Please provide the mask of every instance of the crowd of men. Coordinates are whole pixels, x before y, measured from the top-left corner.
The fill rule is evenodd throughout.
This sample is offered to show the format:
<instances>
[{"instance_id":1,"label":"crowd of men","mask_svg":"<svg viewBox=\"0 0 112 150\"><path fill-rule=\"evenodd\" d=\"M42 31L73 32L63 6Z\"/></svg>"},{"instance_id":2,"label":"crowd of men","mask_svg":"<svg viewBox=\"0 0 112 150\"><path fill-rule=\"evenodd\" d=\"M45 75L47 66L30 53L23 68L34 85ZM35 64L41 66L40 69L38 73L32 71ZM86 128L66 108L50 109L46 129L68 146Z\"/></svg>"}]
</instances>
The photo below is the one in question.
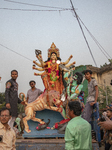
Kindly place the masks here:
<instances>
[{"instance_id":1,"label":"crowd of men","mask_svg":"<svg viewBox=\"0 0 112 150\"><path fill-rule=\"evenodd\" d=\"M18 117L18 113L17 104L23 102L19 99L18 94L18 82L17 84L16 80L18 76L18 71L16 70L12 70L11 73L11 79L6 82L5 99L6 103L6 107L3 107L0 111L0 150L15 150L15 143L17 135L21 132L20 126L20 117ZM27 102L29 103L35 100L42 92L40 89L35 88L36 82L32 80L32 81L29 82L29 84L31 88L32 89L28 90L27 97Z\"/></svg>"},{"instance_id":2,"label":"crowd of men","mask_svg":"<svg viewBox=\"0 0 112 150\"><path fill-rule=\"evenodd\" d=\"M87 101L84 108L84 109L81 115L81 113L82 109L79 101L72 101L68 103L69 109L69 116L71 120L68 122L65 133L65 149L68 150L92 150L91 126L89 122L93 109L93 105L97 102L98 94L98 86L96 80L92 78L92 72L93 71L89 70L84 71L85 77L88 82L88 94ZM0 111L0 150L5 149L10 150L14 150L16 149L15 142L16 140L17 124L15 121L18 115L17 112L17 104L22 102L21 101L18 97L18 84L16 80L18 76L18 72L16 70L12 70L11 73L11 79L6 82L5 99L6 103L6 107L2 108ZM109 134L112 129L112 108L110 107L109 106L105 115L105 121L99 121L98 125L104 130L105 150L109 150L111 147L111 143L107 140L105 140L105 136L107 138ZM34 101L42 92L41 90L35 87L36 83L33 79L29 83L29 84L31 88L27 93L27 102L30 103Z\"/></svg>"}]
</instances>

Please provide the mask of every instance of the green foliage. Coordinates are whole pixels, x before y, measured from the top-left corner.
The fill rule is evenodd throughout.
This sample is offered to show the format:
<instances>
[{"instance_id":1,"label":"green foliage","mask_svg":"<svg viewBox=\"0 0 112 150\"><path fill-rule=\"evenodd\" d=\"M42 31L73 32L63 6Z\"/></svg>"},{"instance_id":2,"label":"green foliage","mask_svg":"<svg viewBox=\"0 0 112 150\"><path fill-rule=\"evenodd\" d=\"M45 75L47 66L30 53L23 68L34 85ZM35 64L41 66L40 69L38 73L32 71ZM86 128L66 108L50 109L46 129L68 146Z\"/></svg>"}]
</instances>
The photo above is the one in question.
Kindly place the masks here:
<instances>
[{"instance_id":1,"label":"green foliage","mask_svg":"<svg viewBox=\"0 0 112 150\"><path fill-rule=\"evenodd\" d=\"M98 87L99 89L99 93L98 100L100 109L101 108L105 108L107 104L106 99L106 93L107 91L107 96L108 104L110 104L112 100L112 91L109 86L104 87L106 88ZM102 104L101 102L102 100Z\"/></svg>"},{"instance_id":2,"label":"green foliage","mask_svg":"<svg viewBox=\"0 0 112 150\"><path fill-rule=\"evenodd\" d=\"M84 92L84 99L87 98L88 94L88 88L86 88Z\"/></svg>"},{"instance_id":3,"label":"green foliage","mask_svg":"<svg viewBox=\"0 0 112 150\"><path fill-rule=\"evenodd\" d=\"M5 106L5 93L0 93L0 109ZM18 104L18 113L24 113L24 106L22 104ZM22 101L24 97L22 94Z\"/></svg>"},{"instance_id":4,"label":"green foliage","mask_svg":"<svg viewBox=\"0 0 112 150\"><path fill-rule=\"evenodd\" d=\"M18 104L18 114L21 114L25 112L24 105L20 104Z\"/></svg>"},{"instance_id":5,"label":"green foliage","mask_svg":"<svg viewBox=\"0 0 112 150\"><path fill-rule=\"evenodd\" d=\"M108 65L106 62L102 67L100 64L100 68L104 67Z\"/></svg>"},{"instance_id":6,"label":"green foliage","mask_svg":"<svg viewBox=\"0 0 112 150\"><path fill-rule=\"evenodd\" d=\"M5 102L0 105L0 109L5 106Z\"/></svg>"},{"instance_id":7,"label":"green foliage","mask_svg":"<svg viewBox=\"0 0 112 150\"><path fill-rule=\"evenodd\" d=\"M100 64L100 68L104 67L108 65L106 62L105 64L101 66ZM108 59L109 63L112 64L112 59Z\"/></svg>"},{"instance_id":8,"label":"green foliage","mask_svg":"<svg viewBox=\"0 0 112 150\"><path fill-rule=\"evenodd\" d=\"M3 104L5 101L5 93L0 93L0 104Z\"/></svg>"},{"instance_id":9,"label":"green foliage","mask_svg":"<svg viewBox=\"0 0 112 150\"><path fill-rule=\"evenodd\" d=\"M25 112L25 106L21 104L18 104L18 114L21 114ZM22 95L22 102L24 98L24 95Z\"/></svg>"},{"instance_id":10,"label":"green foliage","mask_svg":"<svg viewBox=\"0 0 112 150\"><path fill-rule=\"evenodd\" d=\"M112 63L112 59L108 59L109 62Z\"/></svg>"},{"instance_id":11,"label":"green foliage","mask_svg":"<svg viewBox=\"0 0 112 150\"><path fill-rule=\"evenodd\" d=\"M5 93L0 93L0 109L5 106Z\"/></svg>"},{"instance_id":12,"label":"green foliage","mask_svg":"<svg viewBox=\"0 0 112 150\"><path fill-rule=\"evenodd\" d=\"M75 69L76 70L82 67L84 67L84 65L79 65L81 66L76 66Z\"/></svg>"}]
</instances>

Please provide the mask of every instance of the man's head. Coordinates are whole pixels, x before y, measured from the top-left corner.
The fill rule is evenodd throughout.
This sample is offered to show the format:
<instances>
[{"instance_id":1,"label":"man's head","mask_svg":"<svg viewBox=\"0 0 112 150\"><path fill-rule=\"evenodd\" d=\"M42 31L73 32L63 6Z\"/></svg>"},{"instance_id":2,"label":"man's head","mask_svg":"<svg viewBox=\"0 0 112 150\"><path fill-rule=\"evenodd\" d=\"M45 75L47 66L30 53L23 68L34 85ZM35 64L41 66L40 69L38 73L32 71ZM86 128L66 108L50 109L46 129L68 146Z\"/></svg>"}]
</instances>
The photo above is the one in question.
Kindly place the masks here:
<instances>
[{"instance_id":1,"label":"man's head","mask_svg":"<svg viewBox=\"0 0 112 150\"><path fill-rule=\"evenodd\" d=\"M7 124L11 117L11 113L9 109L5 107L3 107L0 111L0 119L1 123L5 125L6 124Z\"/></svg>"},{"instance_id":2,"label":"man's head","mask_svg":"<svg viewBox=\"0 0 112 150\"><path fill-rule=\"evenodd\" d=\"M112 118L112 109L110 108L111 109L107 109L107 116L108 118Z\"/></svg>"},{"instance_id":3,"label":"man's head","mask_svg":"<svg viewBox=\"0 0 112 150\"><path fill-rule=\"evenodd\" d=\"M33 80L32 79L29 83L29 85L32 87L30 88L34 88L36 84L37 83Z\"/></svg>"},{"instance_id":4,"label":"man's head","mask_svg":"<svg viewBox=\"0 0 112 150\"><path fill-rule=\"evenodd\" d=\"M85 77L87 80L91 79L92 75L92 71L90 70L86 70L84 71Z\"/></svg>"},{"instance_id":5,"label":"man's head","mask_svg":"<svg viewBox=\"0 0 112 150\"><path fill-rule=\"evenodd\" d=\"M12 79L16 80L18 76L18 71L17 70L13 70L12 69L11 74Z\"/></svg>"},{"instance_id":6,"label":"man's head","mask_svg":"<svg viewBox=\"0 0 112 150\"><path fill-rule=\"evenodd\" d=\"M80 103L77 101L72 101L68 103L69 109L69 116L71 119L77 116L80 116L81 114L81 109L82 111Z\"/></svg>"}]
</instances>

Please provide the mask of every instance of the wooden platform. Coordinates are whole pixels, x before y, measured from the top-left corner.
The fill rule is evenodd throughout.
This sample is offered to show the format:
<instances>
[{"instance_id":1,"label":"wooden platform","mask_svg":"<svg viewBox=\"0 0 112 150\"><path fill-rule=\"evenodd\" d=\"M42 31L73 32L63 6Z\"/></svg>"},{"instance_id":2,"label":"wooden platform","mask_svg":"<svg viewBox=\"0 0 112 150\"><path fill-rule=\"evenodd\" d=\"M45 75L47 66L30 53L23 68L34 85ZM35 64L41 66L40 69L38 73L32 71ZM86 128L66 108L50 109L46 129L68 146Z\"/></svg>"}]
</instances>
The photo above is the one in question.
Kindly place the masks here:
<instances>
[{"instance_id":1,"label":"wooden platform","mask_svg":"<svg viewBox=\"0 0 112 150\"><path fill-rule=\"evenodd\" d=\"M64 139L52 139L48 138L50 139L17 139L16 144L16 150L65 150L65 143ZM93 149L91 150L99 150L99 148L98 143L92 143L92 144ZM100 148L100 150L104 150L102 149Z\"/></svg>"},{"instance_id":2,"label":"wooden platform","mask_svg":"<svg viewBox=\"0 0 112 150\"><path fill-rule=\"evenodd\" d=\"M16 150L65 150L65 146L64 139L17 139L16 146Z\"/></svg>"}]
</instances>

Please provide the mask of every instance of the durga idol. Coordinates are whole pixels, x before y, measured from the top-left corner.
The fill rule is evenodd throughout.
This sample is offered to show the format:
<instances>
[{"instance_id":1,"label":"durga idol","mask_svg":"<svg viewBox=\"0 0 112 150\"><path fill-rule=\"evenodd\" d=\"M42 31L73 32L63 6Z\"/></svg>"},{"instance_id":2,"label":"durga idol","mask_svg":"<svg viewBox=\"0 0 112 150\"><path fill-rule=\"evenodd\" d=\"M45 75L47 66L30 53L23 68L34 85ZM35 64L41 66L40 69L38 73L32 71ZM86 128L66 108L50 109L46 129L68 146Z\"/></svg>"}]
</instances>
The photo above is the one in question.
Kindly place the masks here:
<instances>
[{"instance_id":1,"label":"durga idol","mask_svg":"<svg viewBox=\"0 0 112 150\"><path fill-rule=\"evenodd\" d=\"M59 55L59 50L55 45L53 42L51 46L48 50L48 60L44 62L42 58L41 54L37 55L36 56L40 62L40 64L36 63L38 62L33 61L34 63L40 67L42 68L36 68L34 65L33 68L34 69L41 71L45 71L43 73L39 74L34 73L34 75L41 75L41 77L42 79L46 90L54 90L59 91L60 95L61 94L64 88L63 83L63 72L60 68L60 63L66 66L66 67L70 67L69 66L74 64L76 62L74 62L71 64L67 65L70 60L72 57L72 55L69 57L67 61L63 62L61 62L60 53Z\"/></svg>"}]
</instances>

